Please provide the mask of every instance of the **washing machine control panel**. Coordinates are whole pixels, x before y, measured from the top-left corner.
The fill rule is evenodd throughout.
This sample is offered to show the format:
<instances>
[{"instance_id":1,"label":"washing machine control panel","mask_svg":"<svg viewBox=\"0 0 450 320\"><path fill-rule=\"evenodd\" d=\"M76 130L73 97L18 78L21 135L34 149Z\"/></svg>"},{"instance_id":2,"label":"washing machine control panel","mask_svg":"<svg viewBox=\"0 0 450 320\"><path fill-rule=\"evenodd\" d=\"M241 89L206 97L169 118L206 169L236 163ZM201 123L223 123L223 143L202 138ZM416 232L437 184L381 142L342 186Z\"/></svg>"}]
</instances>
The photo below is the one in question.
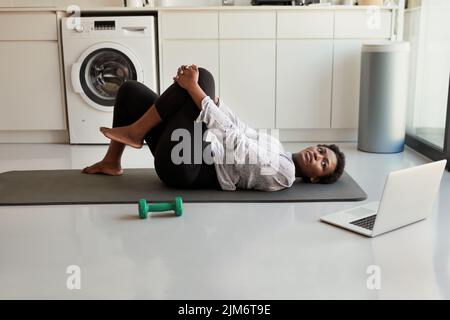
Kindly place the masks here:
<instances>
[{"instance_id":1,"label":"washing machine control panel","mask_svg":"<svg viewBox=\"0 0 450 320\"><path fill-rule=\"evenodd\" d=\"M93 32L100 31L116 31L117 28L116 21L112 20L101 20L85 19L74 25L73 29L76 33L80 34Z\"/></svg>"},{"instance_id":2,"label":"washing machine control panel","mask_svg":"<svg viewBox=\"0 0 450 320\"><path fill-rule=\"evenodd\" d=\"M84 17L74 18L70 17L66 18L61 23L67 27L62 29L64 38L70 37L79 38L90 37L94 37L106 35L112 37L149 37L154 30L154 18L145 16L139 17L126 16L122 17Z\"/></svg>"},{"instance_id":3,"label":"washing machine control panel","mask_svg":"<svg viewBox=\"0 0 450 320\"><path fill-rule=\"evenodd\" d=\"M116 28L115 21L113 20L108 21L106 20L102 20L100 21L94 21L94 30L115 30Z\"/></svg>"}]
</instances>

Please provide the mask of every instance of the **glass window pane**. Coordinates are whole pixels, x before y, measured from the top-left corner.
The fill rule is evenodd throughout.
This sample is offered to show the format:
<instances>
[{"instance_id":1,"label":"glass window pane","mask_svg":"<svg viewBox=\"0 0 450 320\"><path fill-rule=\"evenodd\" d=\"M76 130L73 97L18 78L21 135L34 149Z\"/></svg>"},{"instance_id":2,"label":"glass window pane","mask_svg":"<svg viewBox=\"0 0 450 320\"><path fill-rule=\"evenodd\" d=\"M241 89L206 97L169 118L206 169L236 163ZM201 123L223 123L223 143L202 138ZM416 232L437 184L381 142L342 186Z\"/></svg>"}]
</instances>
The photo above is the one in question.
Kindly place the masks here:
<instances>
[{"instance_id":1,"label":"glass window pane","mask_svg":"<svg viewBox=\"0 0 450 320\"><path fill-rule=\"evenodd\" d=\"M408 105L407 133L424 140L436 146L440 149L444 149L444 140L449 86L450 64L450 1L430 0L423 0L420 5L407 9L405 15L405 40L410 41L411 45L409 88Z\"/></svg>"}]
</instances>

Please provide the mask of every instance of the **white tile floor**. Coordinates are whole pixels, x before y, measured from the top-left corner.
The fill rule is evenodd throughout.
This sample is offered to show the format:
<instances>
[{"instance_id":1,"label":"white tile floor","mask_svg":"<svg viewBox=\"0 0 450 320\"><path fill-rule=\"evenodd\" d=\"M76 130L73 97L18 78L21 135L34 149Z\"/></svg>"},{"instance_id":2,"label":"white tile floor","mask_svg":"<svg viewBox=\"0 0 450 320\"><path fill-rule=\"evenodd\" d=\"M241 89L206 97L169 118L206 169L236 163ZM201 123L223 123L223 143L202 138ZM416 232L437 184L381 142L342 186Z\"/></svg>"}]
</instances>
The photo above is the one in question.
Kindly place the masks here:
<instances>
[{"instance_id":1,"label":"white tile floor","mask_svg":"<svg viewBox=\"0 0 450 320\"><path fill-rule=\"evenodd\" d=\"M179 218L166 215L137 220L137 205L101 205L14 207L0 207L0 298L49 298L78 299L82 298L195 299L300 299L304 298L381 299L401 298L412 299L450 298L450 174L446 172L430 219L371 240L319 222L319 216L356 205L353 203L243 204L185 204L185 215ZM32 169L79 169L98 160L106 150L106 146L32 145L2 144L0 148L0 171ZM368 194L368 201L379 200L386 175L390 171L425 163L429 160L410 150L400 154L380 155L358 152L354 144L342 144L348 159L347 170ZM153 163L148 149L127 149L124 155L124 167L148 167ZM77 264L81 269L81 290L68 290L66 267ZM366 283L369 276L366 272L369 265L378 265L381 269L381 290L369 290ZM294 151L305 146L304 144L286 144L287 150Z\"/></svg>"}]
</instances>

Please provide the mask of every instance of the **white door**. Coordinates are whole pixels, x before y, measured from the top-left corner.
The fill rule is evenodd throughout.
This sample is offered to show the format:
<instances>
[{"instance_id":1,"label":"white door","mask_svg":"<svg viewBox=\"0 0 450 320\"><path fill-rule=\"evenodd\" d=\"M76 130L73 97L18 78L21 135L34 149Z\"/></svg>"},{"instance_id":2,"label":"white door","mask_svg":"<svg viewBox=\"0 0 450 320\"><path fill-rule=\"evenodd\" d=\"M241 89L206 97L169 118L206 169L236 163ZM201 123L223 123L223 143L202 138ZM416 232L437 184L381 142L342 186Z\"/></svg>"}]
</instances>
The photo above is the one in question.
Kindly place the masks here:
<instances>
[{"instance_id":1,"label":"white door","mask_svg":"<svg viewBox=\"0 0 450 320\"><path fill-rule=\"evenodd\" d=\"M254 128L275 128L275 79L276 43L274 39L263 40L259 39L247 39L245 40L220 40L220 95L230 108L235 111L242 121Z\"/></svg>"},{"instance_id":2,"label":"white door","mask_svg":"<svg viewBox=\"0 0 450 320\"><path fill-rule=\"evenodd\" d=\"M162 81L162 88L161 93L169 87L174 82L173 77L176 75L178 67L182 65L189 65L194 64L210 71L214 77L216 89L216 95L219 95L219 63L218 40L165 40L162 45L162 50L163 68L161 83Z\"/></svg>"},{"instance_id":3,"label":"white door","mask_svg":"<svg viewBox=\"0 0 450 320\"><path fill-rule=\"evenodd\" d=\"M341 128L358 128L359 101L361 52L361 47L364 40L335 40L334 45L333 85L332 108L332 128L340 129Z\"/></svg>"},{"instance_id":4,"label":"white door","mask_svg":"<svg viewBox=\"0 0 450 320\"><path fill-rule=\"evenodd\" d=\"M277 84L276 103L277 107L276 120L277 128L330 128L331 112L332 71L333 55L333 40L284 40L278 40L277 49Z\"/></svg>"}]
</instances>

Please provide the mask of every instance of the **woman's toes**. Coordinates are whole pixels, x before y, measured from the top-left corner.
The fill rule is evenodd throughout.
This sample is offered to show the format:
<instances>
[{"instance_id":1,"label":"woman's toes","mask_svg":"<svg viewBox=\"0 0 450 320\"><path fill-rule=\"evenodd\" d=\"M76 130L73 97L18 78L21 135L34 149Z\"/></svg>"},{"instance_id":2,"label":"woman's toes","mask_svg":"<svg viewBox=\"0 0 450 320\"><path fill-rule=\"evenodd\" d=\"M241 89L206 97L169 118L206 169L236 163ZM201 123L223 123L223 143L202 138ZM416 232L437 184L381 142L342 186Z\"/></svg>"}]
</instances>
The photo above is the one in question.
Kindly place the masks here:
<instances>
[{"instance_id":1,"label":"woman's toes","mask_svg":"<svg viewBox=\"0 0 450 320\"><path fill-rule=\"evenodd\" d=\"M83 173L90 173L88 171L90 167L87 167L83 169L82 172Z\"/></svg>"}]
</instances>

